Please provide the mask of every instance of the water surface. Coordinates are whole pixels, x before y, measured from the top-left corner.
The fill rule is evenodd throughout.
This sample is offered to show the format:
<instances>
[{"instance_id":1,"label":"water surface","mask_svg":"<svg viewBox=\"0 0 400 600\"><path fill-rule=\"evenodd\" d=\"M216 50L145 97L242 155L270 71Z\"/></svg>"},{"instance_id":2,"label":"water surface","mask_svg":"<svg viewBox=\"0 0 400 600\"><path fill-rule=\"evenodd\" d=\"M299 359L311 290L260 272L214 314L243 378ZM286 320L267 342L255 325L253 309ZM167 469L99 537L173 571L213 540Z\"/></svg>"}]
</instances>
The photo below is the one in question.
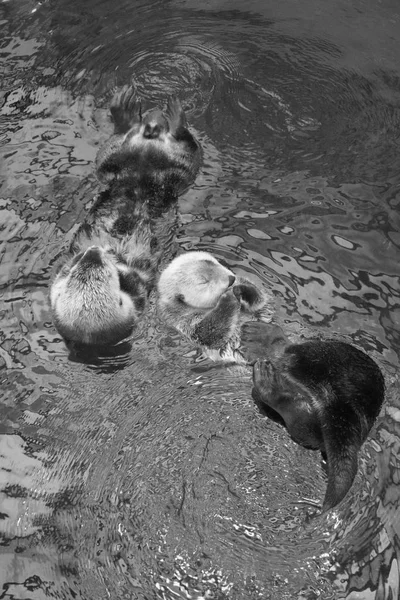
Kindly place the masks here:
<instances>
[{"instance_id":1,"label":"water surface","mask_svg":"<svg viewBox=\"0 0 400 600\"><path fill-rule=\"evenodd\" d=\"M400 75L400 17L396 2L324 2L284 0L274 5L257 0L171 1L13 1L1 3L0 164L1 255L0 360L2 386L0 446L0 597L19 599L264 599L279 600L308 599L388 600L399 597L398 461L400 417L397 374L400 343L399 331ZM318 455L294 444L280 426L261 416L251 398L251 372L243 367L220 367L203 359L195 348L158 322L153 305L134 336L132 350L94 361L70 354L51 323L47 294L53 264L69 242L99 189L92 164L98 148L112 132L107 109L114 89L131 81L145 101L162 104L169 93L180 96L193 131L204 148L204 164L195 184L179 201L180 221L171 251L205 249L276 296L276 319L294 341L320 335L350 341L369 353L386 373L387 397L381 416L361 452L359 473L344 503L323 517L310 505L323 499L326 482Z\"/></svg>"}]
</instances>

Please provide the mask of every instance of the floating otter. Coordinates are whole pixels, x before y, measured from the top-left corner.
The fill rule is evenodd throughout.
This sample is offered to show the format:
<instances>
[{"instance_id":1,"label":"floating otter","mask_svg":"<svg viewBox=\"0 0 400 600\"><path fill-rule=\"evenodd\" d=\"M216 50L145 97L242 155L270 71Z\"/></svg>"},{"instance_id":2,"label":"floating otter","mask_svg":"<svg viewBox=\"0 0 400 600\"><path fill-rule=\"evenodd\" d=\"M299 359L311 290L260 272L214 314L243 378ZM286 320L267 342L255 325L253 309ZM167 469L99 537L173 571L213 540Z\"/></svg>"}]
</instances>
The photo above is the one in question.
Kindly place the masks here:
<instances>
[{"instance_id":1,"label":"floating otter","mask_svg":"<svg viewBox=\"0 0 400 600\"><path fill-rule=\"evenodd\" d=\"M136 100L134 89L127 86L112 99L110 110L114 125L114 134L99 151L96 157L96 169L98 177L104 184L114 180L129 180L145 193L150 209L158 214L193 182L199 169L201 161L201 150L200 145L188 129L185 114L178 99L173 96L169 97L166 112L156 109L150 110L142 115L141 102Z\"/></svg>"},{"instance_id":2,"label":"floating otter","mask_svg":"<svg viewBox=\"0 0 400 600\"><path fill-rule=\"evenodd\" d=\"M275 420L284 424L293 440L304 447L320 451L327 463L328 483L322 510L327 511L339 503L349 491L357 472L358 453L378 415L384 400L385 390L384 378L378 366L368 355L348 343L330 340L312 340L292 345L279 327L260 323L245 323L242 329L242 342L251 349L254 358L257 345L260 358L254 363L253 378L253 398L267 408L267 414Z\"/></svg>"},{"instance_id":3,"label":"floating otter","mask_svg":"<svg viewBox=\"0 0 400 600\"><path fill-rule=\"evenodd\" d=\"M211 358L244 362L239 350L240 344L240 326L244 318L256 318L267 305L267 298L258 288L246 279L240 278L237 282L234 274L208 252L192 251L183 254L174 259L161 274L157 285L158 297L157 304L159 314L162 320L182 333L189 339L203 347Z\"/></svg>"},{"instance_id":4,"label":"floating otter","mask_svg":"<svg viewBox=\"0 0 400 600\"><path fill-rule=\"evenodd\" d=\"M99 197L73 239L66 261L58 268L50 290L50 302L55 326L66 341L88 344L114 344L128 336L145 307L148 296L154 285L157 268L163 254L163 238L170 236L171 224L166 224L161 216L175 203L178 196L194 179L201 162L201 148L187 128L185 116L178 99L170 97L166 111L153 110L143 114L131 88L126 87L113 98L110 109L114 124L115 133L98 153L96 160L97 173L100 180L107 183L108 187Z\"/></svg>"}]
</instances>

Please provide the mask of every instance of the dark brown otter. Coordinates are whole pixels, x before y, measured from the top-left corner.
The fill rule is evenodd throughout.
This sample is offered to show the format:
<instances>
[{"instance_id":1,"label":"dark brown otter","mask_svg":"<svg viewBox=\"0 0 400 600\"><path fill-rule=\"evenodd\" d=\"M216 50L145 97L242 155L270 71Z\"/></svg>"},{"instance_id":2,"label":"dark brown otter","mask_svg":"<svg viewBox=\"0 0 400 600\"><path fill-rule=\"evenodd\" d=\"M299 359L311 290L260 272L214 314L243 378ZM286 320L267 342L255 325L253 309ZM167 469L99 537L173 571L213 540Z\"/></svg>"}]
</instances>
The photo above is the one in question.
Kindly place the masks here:
<instances>
[{"instance_id":1,"label":"dark brown otter","mask_svg":"<svg viewBox=\"0 0 400 600\"><path fill-rule=\"evenodd\" d=\"M365 440L378 415L384 400L385 390L384 378L377 364L366 354L350 344L334 340L312 340L292 345L278 326L260 323L246 323L242 329L242 342L251 349L253 360L257 352L260 357L254 364L253 375L253 398L267 408L267 415L285 426L294 441L307 448L320 450L327 463L328 483L322 510L327 511L339 503L349 491L357 471L359 449Z\"/></svg>"}]
</instances>

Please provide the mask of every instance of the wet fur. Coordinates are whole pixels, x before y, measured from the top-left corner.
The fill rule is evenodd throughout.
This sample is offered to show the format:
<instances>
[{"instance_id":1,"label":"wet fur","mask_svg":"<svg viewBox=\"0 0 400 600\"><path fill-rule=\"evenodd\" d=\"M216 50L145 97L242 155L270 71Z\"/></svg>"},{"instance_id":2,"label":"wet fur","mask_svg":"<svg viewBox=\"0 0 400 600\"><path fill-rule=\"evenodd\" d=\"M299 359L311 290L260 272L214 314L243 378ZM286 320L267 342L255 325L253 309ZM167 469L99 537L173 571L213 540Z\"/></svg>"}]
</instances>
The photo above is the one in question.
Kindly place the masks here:
<instances>
[{"instance_id":1,"label":"wet fur","mask_svg":"<svg viewBox=\"0 0 400 600\"><path fill-rule=\"evenodd\" d=\"M65 340L88 344L106 344L115 343L128 336L145 308L148 296L155 283L156 272L163 253L163 245L171 235L171 223L162 216L170 209L171 214L177 197L194 179L201 161L201 150L197 142L187 129L185 116L178 99L170 97L166 111L153 110L143 114L131 88L126 87L113 98L110 111L114 122L114 134L99 152L96 158L97 176L107 185L107 189L101 193L73 240L69 252L56 272L50 291L50 299L55 326Z\"/></svg>"},{"instance_id":2,"label":"wet fur","mask_svg":"<svg viewBox=\"0 0 400 600\"><path fill-rule=\"evenodd\" d=\"M336 505L345 497L353 482L358 469L358 451L365 440L378 415L384 400L385 390L384 378L378 366L368 355L348 343L330 340L313 340L298 344L291 344L282 332L280 336L276 326L257 324L259 349L262 345L261 337L266 334L261 356L265 357L256 361L253 373L253 398L267 408L267 414L275 420L284 424L293 440L304 447L320 451L327 462L328 483L322 510L327 511ZM251 339L255 329L254 324L246 324L242 336L251 345ZM276 328L271 336L271 327Z\"/></svg>"},{"instance_id":3,"label":"wet fur","mask_svg":"<svg viewBox=\"0 0 400 600\"><path fill-rule=\"evenodd\" d=\"M187 188L194 180L200 166L201 158L201 150L199 144L187 128L186 117L178 99L170 96L165 113L157 109L148 111L142 116L141 102L136 99L134 91L130 88L125 88L111 104L110 110L115 126L115 133L99 152L96 158L97 175L103 183L116 179L134 178L139 188L143 188L156 195L156 202L151 202L150 210L156 209L157 212Z\"/></svg>"},{"instance_id":4,"label":"wet fur","mask_svg":"<svg viewBox=\"0 0 400 600\"><path fill-rule=\"evenodd\" d=\"M202 346L206 353L215 360L230 360L236 362L245 362L240 350L240 327L243 319L256 318L260 310L266 306L267 300L264 294L250 282L241 278L237 281L235 275L210 254L203 252L187 252L173 260L161 274L158 284L158 311L162 320L176 329L193 342Z\"/></svg>"}]
</instances>

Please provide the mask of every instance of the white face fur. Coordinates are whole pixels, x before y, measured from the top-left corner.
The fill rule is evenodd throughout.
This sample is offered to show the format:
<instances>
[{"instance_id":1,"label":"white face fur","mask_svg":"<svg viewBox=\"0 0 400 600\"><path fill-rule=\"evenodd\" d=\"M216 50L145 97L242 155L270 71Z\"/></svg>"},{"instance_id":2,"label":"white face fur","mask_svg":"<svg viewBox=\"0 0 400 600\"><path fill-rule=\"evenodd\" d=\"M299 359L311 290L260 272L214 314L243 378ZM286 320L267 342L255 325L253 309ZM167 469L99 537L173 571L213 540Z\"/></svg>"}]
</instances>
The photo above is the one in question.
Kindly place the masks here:
<instances>
[{"instance_id":1,"label":"white face fur","mask_svg":"<svg viewBox=\"0 0 400 600\"><path fill-rule=\"evenodd\" d=\"M144 151L146 148L157 147L165 151L170 150L177 142L169 130L169 125L167 120L161 111L156 110L150 112L144 118L142 122L133 125L127 134L125 134L123 144L129 146L129 148L140 148ZM155 132L153 137L149 137L146 132L149 128Z\"/></svg>"},{"instance_id":2,"label":"white face fur","mask_svg":"<svg viewBox=\"0 0 400 600\"><path fill-rule=\"evenodd\" d=\"M113 337L113 332L127 330L132 326L137 315L133 302L129 295L120 289L119 272L127 267L116 263L115 257L100 248L96 248L100 253L102 262L101 266L82 269L82 257L76 262L70 263L63 267L56 277L50 289L50 300L55 322L61 334L69 340L85 343L98 343L97 339L99 332L104 332L104 337Z\"/></svg>"},{"instance_id":3,"label":"white face fur","mask_svg":"<svg viewBox=\"0 0 400 600\"><path fill-rule=\"evenodd\" d=\"M234 282L235 275L222 265L210 253L193 251L183 254L174 259L162 273L158 283L158 290L160 301L164 303L174 302L178 300L195 309L209 309L215 307L222 296Z\"/></svg>"}]
</instances>

